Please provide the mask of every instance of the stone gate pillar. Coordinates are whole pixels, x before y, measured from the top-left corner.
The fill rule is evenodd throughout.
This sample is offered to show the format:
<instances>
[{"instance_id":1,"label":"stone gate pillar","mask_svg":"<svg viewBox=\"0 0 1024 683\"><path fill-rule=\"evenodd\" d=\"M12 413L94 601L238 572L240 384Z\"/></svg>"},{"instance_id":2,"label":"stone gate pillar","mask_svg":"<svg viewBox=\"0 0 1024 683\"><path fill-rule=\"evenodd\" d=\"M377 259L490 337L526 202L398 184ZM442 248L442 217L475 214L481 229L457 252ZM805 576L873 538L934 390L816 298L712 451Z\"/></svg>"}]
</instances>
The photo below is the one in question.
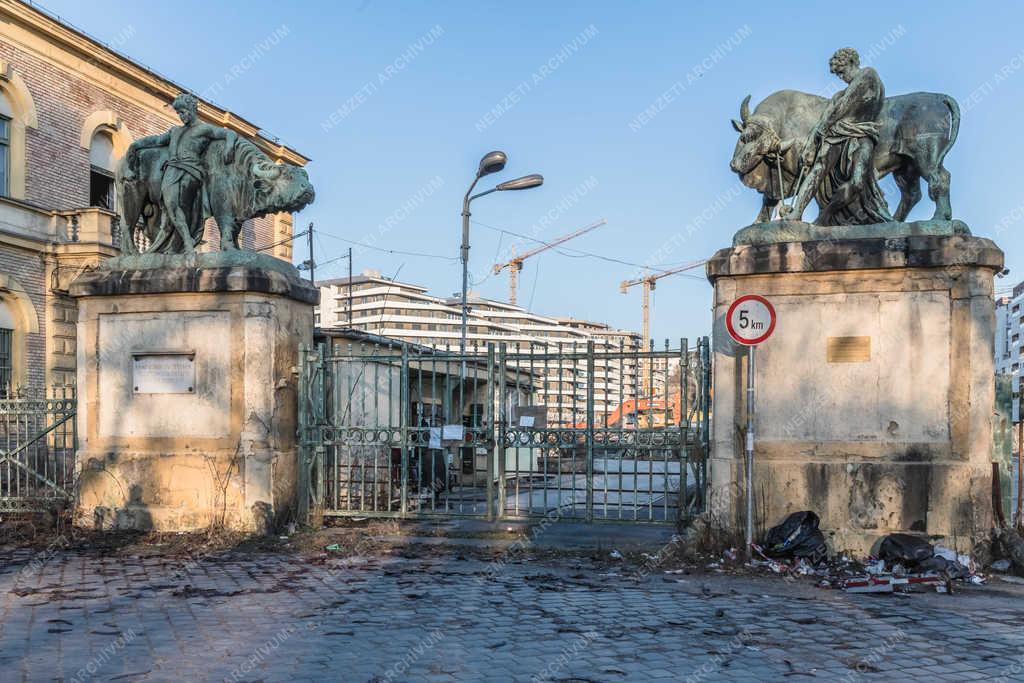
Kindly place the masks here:
<instances>
[{"instance_id":1,"label":"stone gate pillar","mask_svg":"<svg viewBox=\"0 0 1024 683\"><path fill-rule=\"evenodd\" d=\"M69 289L78 302L79 469L79 522L107 527L168 530L186 530L219 523L238 530L263 531L292 514L296 493L296 375L299 345L311 343L314 305L319 291L298 277L292 265L254 252L220 252L169 257L148 254L145 268L119 268L116 259L78 278Z\"/></svg>"},{"instance_id":2,"label":"stone gate pillar","mask_svg":"<svg viewBox=\"0 0 1024 683\"><path fill-rule=\"evenodd\" d=\"M769 297L779 316L773 336L757 348L756 375L757 395L754 483L756 516L763 527L775 525L790 511L815 510L834 549L866 553L879 538L891 532L908 531L939 535L962 548L991 529L992 416L994 407L994 274L1003 268L1003 252L989 239L960 235L853 239L740 245L718 251L708 264L707 274L714 287L715 345L711 475L712 501L728 522L741 529L744 517L744 448L746 360L725 331L724 317L731 302L745 293Z\"/></svg>"}]
</instances>

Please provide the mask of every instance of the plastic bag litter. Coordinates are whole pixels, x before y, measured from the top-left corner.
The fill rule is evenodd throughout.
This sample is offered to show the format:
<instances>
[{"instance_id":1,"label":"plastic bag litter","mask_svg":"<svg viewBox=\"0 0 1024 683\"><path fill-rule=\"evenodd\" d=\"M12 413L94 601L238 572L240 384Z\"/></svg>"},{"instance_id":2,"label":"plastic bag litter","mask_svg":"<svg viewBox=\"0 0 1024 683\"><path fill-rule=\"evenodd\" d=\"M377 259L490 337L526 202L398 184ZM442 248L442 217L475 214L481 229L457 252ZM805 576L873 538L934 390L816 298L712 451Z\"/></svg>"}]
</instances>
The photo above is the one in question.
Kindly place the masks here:
<instances>
[{"instance_id":1,"label":"plastic bag litter","mask_svg":"<svg viewBox=\"0 0 1024 683\"><path fill-rule=\"evenodd\" d=\"M936 545L934 548L934 554L951 561L957 562L964 567L972 574L975 569L974 563L969 554L961 554L944 546Z\"/></svg>"},{"instance_id":2,"label":"plastic bag litter","mask_svg":"<svg viewBox=\"0 0 1024 683\"><path fill-rule=\"evenodd\" d=\"M934 556L934 549L928 542L916 536L909 534L895 533L887 536L883 539L879 548L879 557L884 560L911 564L915 564Z\"/></svg>"},{"instance_id":3,"label":"plastic bag litter","mask_svg":"<svg viewBox=\"0 0 1024 683\"><path fill-rule=\"evenodd\" d=\"M951 579L965 579L970 575L970 571L966 567L954 560L950 560L944 557L936 555L920 562L916 567L916 571L921 573L932 572L946 576Z\"/></svg>"},{"instance_id":4,"label":"plastic bag litter","mask_svg":"<svg viewBox=\"0 0 1024 683\"><path fill-rule=\"evenodd\" d=\"M815 574L816 572L813 566L808 563L805 559L800 559L793 569L796 574L804 576Z\"/></svg>"},{"instance_id":5,"label":"plastic bag litter","mask_svg":"<svg viewBox=\"0 0 1024 683\"><path fill-rule=\"evenodd\" d=\"M868 574L876 575L884 573L886 570L885 560L877 559L869 561L865 565L865 569Z\"/></svg>"},{"instance_id":6,"label":"plastic bag litter","mask_svg":"<svg viewBox=\"0 0 1024 683\"><path fill-rule=\"evenodd\" d=\"M768 530L764 539L764 550L768 555L777 557L784 556L801 557L824 556L826 549L824 536L818 527L820 521L818 515L811 511L799 511L791 514L780 524Z\"/></svg>"},{"instance_id":7,"label":"plastic bag litter","mask_svg":"<svg viewBox=\"0 0 1024 683\"><path fill-rule=\"evenodd\" d=\"M996 571L1004 572L1009 571L1011 564L1010 560L1006 559L1002 559L995 561L991 564L991 568Z\"/></svg>"}]
</instances>

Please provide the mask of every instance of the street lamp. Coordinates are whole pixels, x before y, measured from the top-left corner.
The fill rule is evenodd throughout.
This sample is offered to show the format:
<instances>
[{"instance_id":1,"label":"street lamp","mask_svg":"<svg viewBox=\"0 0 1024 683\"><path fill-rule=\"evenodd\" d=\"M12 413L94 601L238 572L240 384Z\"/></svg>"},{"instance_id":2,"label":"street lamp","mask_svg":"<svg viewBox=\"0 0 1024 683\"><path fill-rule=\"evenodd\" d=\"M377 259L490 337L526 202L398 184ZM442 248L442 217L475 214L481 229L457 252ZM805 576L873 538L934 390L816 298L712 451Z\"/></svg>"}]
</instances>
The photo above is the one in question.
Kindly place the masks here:
<instances>
[{"instance_id":1,"label":"street lamp","mask_svg":"<svg viewBox=\"0 0 1024 683\"><path fill-rule=\"evenodd\" d=\"M501 183L489 190L475 194L471 194L480 179L484 176L503 170L507 162L507 155L501 151L491 151L482 158L475 178L464 196L462 215L462 238L461 251L462 269L460 354L464 356L466 352L468 313L467 291L468 287L469 237L470 204L476 198L498 191L511 191L528 189L539 186L544 182L541 174L532 174ZM464 357L462 366L465 369Z\"/></svg>"}]
</instances>

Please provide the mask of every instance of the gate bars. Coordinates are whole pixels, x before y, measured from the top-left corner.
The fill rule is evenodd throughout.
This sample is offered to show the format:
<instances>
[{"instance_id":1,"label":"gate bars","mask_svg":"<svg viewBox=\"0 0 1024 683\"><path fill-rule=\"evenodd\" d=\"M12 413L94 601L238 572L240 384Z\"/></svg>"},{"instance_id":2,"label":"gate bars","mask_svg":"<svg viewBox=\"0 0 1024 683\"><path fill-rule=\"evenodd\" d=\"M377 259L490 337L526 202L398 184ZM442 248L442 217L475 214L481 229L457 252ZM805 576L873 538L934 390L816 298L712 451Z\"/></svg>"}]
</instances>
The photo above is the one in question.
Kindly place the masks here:
<instances>
[{"instance_id":1,"label":"gate bars","mask_svg":"<svg viewBox=\"0 0 1024 683\"><path fill-rule=\"evenodd\" d=\"M0 399L0 512L38 512L50 510L72 499L74 494L76 434L76 399L73 387L55 387L35 397L29 395Z\"/></svg>"},{"instance_id":2,"label":"gate bars","mask_svg":"<svg viewBox=\"0 0 1024 683\"><path fill-rule=\"evenodd\" d=\"M326 516L387 517L469 516L490 519L515 519L541 516L586 520L669 523L705 509L710 395L710 353L706 336L691 350L685 338L677 349L643 351L606 344L598 351L594 342L521 346L492 343L463 354L378 338L334 341L301 351L299 384L300 518L307 519L311 510Z\"/></svg>"}]
</instances>

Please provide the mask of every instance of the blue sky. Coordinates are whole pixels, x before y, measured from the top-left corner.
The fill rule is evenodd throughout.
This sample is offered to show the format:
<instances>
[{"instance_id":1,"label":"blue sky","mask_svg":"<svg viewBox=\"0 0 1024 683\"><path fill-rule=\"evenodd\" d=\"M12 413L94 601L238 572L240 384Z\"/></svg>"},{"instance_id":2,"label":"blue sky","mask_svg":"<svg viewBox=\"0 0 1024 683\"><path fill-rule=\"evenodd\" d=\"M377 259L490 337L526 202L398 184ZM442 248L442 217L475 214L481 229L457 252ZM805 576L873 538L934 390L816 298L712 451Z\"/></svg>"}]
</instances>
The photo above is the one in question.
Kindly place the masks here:
<instances>
[{"instance_id":1,"label":"blue sky","mask_svg":"<svg viewBox=\"0 0 1024 683\"><path fill-rule=\"evenodd\" d=\"M958 142L948 156L954 216L966 221L976 234L996 238L1012 272L998 287L1024 278L1024 199L1018 172L1024 146L1019 120L1024 106L1024 6L1006 2L706 3L399 2L372 0L329 2L229 1L46 0L47 8L148 66L249 119L313 159L309 169L318 201L296 217L297 229L312 220L323 235L316 246L320 263L343 254L349 240L438 258L356 249L355 269L374 268L443 295L459 290L460 201L483 152L502 148L510 163L495 182L535 171L545 175L542 189L490 195L474 203L471 260L474 289L494 299L507 297L507 275L489 276L491 264L516 240L495 227L548 240L604 218L609 224L527 263L520 280L520 302L540 313L588 318L638 330L640 325L640 291L619 294L619 281L637 275L637 267L581 255L575 249L633 264L672 265L710 256L758 213L759 195L740 187L727 165L737 138L729 123L748 92L755 103L775 90L790 88L828 95L838 82L827 73L827 59L836 47L855 46L881 74L889 95L921 90L947 93L959 99L963 118ZM708 333L712 290L698 270L660 280L655 293L652 334L657 340ZM673 97L649 121L636 118L667 92ZM323 275L344 275L347 263L341 259L321 268ZM926 196L910 218L930 218L934 206ZM888 178L883 184L894 208L894 186Z\"/></svg>"}]
</instances>

